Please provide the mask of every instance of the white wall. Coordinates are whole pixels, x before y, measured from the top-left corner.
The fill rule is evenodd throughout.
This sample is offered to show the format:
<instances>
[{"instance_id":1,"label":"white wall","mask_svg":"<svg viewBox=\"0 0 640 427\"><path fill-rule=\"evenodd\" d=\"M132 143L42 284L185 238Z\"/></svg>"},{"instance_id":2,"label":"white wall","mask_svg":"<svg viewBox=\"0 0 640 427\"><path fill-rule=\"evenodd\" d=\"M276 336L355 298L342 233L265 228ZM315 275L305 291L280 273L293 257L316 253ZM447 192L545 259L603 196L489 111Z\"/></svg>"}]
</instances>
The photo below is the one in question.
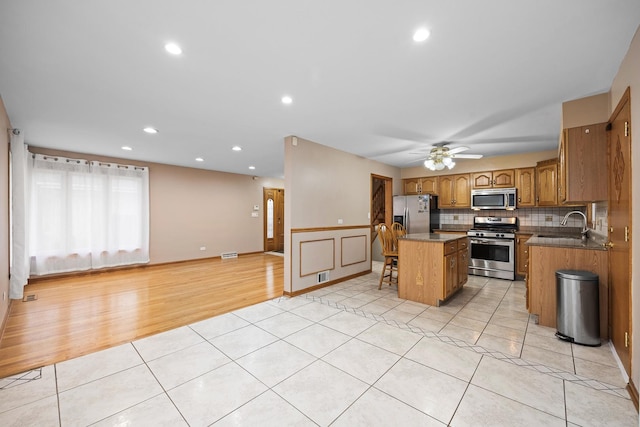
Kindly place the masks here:
<instances>
[{"instance_id":1,"label":"white wall","mask_svg":"<svg viewBox=\"0 0 640 427\"><path fill-rule=\"evenodd\" d=\"M354 155L297 137L286 137L285 145L285 292L296 292L315 285L314 276L303 273L305 265L313 264L305 256L326 260L325 267L332 258L331 281L370 270L371 266L370 223L369 215L371 200L371 174L393 178L394 194L401 194L400 169ZM364 234L368 235L366 259L355 264L343 261L361 259L361 253L344 253L338 248L346 248L350 251L359 251L360 245L349 245L344 242L355 241ZM332 245L320 243L302 248L300 241L333 241ZM354 240L343 240L351 236ZM333 251L330 257L327 251Z\"/></svg>"},{"instance_id":2,"label":"white wall","mask_svg":"<svg viewBox=\"0 0 640 427\"><path fill-rule=\"evenodd\" d=\"M631 377L636 387L640 387L640 185L633 184L640 182L640 150L633 147L640 143L640 26L634 37L627 53L612 84L610 92L611 107L610 114L614 110L626 89L630 86L631 98L631 125L632 193L631 197L633 213L631 221L632 237L631 257L632 273L631 285L632 301L632 334L631 346L632 368Z\"/></svg>"}]
</instances>

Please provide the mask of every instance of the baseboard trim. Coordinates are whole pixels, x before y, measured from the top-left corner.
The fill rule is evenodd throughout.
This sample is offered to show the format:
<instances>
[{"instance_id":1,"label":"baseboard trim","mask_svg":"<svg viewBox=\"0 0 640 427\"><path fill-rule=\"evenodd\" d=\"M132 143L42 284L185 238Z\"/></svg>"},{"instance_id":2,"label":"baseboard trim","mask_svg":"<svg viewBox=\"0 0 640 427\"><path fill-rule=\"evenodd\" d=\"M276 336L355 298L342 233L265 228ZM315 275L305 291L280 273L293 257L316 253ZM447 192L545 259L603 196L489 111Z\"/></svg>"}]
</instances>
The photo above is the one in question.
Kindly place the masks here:
<instances>
[{"instance_id":1,"label":"baseboard trim","mask_svg":"<svg viewBox=\"0 0 640 427\"><path fill-rule=\"evenodd\" d=\"M330 286L365 275L371 273L371 269L365 271L333 280L301 290L290 292L284 291L283 294L288 297L293 297L301 295L326 287Z\"/></svg>"},{"instance_id":2,"label":"baseboard trim","mask_svg":"<svg viewBox=\"0 0 640 427\"><path fill-rule=\"evenodd\" d=\"M88 275L100 274L108 272L139 269L142 268L151 268L163 266L210 260L221 260L221 256L209 257L183 260L171 261L156 263L152 263L129 265L117 267L107 267L100 269L94 269L71 272L48 274L50 275L34 276L29 278L27 284L31 284L49 280L51 279L55 279ZM262 251L255 251L257 252L238 253L238 257L265 253ZM231 259L222 261L232 261L237 258Z\"/></svg>"},{"instance_id":3,"label":"baseboard trim","mask_svg":"<svg viewBox=\"0 0 640 427\"><path fill-rule=\"evenodd\" d=\"M14 301L13 299L9 299L9 303L8 303L6 312L1 324L0 329L0 341L1 341L4 335L5 329L9 315L11 311L13 302Z\"/></svg>"},{"instance_id":4,"label":"baseboard trim","mask_svg":"<svg viewBox=\"0 0 640 427\"><path fill-rule=\"evenodd\" d=\"M639 409L639 396L638 391L632 379L630 378L626 388L630 395L631 399L635 406L637 412Z\"/></svg>"}]
</instances>

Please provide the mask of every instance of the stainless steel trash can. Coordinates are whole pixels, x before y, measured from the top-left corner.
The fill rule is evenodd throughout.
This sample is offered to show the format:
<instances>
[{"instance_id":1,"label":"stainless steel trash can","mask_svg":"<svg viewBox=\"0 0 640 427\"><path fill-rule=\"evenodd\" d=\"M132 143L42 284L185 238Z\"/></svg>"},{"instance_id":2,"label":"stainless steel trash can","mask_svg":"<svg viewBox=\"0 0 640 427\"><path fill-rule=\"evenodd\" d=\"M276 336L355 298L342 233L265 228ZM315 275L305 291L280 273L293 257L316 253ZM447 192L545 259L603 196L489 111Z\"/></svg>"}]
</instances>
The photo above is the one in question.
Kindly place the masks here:
<instances>
[{"instance_id":1,"label":"stainless steel trash can","mask_svg":"<svg viewBox=\"0 0 640 427\"><path fill-rule=\"evenodd\" d=\"M588 271L574 270L557 270L556 275L557 321L557 331L556 336L561 339L583 345L600 346L599 307L599 276Z\"/></svg>"}]
</instances>

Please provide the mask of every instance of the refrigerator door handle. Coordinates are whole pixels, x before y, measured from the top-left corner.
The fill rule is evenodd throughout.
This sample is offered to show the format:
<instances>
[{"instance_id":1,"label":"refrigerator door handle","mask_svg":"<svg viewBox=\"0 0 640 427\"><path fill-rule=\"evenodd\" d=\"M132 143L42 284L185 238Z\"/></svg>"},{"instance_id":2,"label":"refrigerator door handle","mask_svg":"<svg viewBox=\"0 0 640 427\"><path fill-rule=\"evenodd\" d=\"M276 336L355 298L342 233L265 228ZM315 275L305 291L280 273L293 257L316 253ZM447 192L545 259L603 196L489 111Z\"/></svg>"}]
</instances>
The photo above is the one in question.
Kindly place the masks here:
<instances>
[{"instance_id":1,"label":"refrigerator door handle","mask_svg":"<svg viewBox=\"0 0 640 427\"><path fill-rule=\"evenodd\" d=\"M409 232L410 227L409 222L409 208L407 207L405 207L404 212L404 219L405 231L406 229L408 234Z\"/></svg>"}]
</instances>

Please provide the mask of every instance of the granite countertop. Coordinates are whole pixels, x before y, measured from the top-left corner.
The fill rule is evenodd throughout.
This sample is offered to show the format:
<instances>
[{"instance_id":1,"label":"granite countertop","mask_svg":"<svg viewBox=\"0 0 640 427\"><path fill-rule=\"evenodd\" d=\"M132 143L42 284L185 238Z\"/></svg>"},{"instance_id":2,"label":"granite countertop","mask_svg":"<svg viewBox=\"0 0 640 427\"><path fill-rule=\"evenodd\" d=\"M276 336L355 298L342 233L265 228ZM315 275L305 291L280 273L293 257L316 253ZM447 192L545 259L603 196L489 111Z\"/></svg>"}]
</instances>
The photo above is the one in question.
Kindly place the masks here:
<instances>
[{"instance_id":1,"label":"granite countertop","mask_svg":"<svg viewBox=\"0 0 640 427\"><path fill-rule=\"evenodd\" d=\"M559 247L564 248L576 249L599 250L605 251L608 249L602 245L602 241L591 239L581 240L579 233L577 237L572 235L547 233L535 234L525 242L526 245L531 246Z\"/></svg>"},{"instance_id":2,"label":"granite countertop","mask_svg":"<svg viewBox=\"0 0 640 427\"><path fill-rule=\"evenodd\" d=\"M402 239L415 241L436 242L440 242L444 243L467 237L466 234L462 233L458 235L450 234L423 233L422 233L415 234L408 234L399 238Z\"/></svg>"}]
</instances>

